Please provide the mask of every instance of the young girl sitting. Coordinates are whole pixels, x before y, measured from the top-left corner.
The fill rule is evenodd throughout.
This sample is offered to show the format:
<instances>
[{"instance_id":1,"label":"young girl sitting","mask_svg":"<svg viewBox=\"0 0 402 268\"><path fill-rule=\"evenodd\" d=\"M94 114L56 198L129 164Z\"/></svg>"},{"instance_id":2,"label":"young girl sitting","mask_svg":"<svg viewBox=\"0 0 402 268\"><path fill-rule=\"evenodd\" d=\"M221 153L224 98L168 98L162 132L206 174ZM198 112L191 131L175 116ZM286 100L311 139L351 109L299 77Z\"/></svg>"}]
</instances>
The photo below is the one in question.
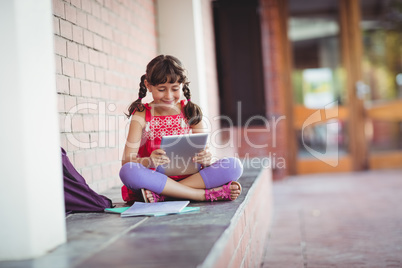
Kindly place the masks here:
<instances>
[{"instance_id":1,"label":"young girl sitting","mask_svg":"<svg viewBox=\"0 0 402 268\"><path fill-rule=\"evenodd\" d=\"M211 164L212 155L207 148L194 156L193 161L202 165L202 169L198 172L189 176L167 176L154 170L157 166L169 163L169 159L166 155L164 150L160 149L161 137L165 136L204 132L205 128L200 107L190 100L191 95L185 69L176 57L161 54L148 63L145 74L141 78L139 93L139 98L130 105L128 116L132 118L124 151L120 173L120 178L124 184L122 192L137 193L142 189L142 195L145 202L153 202L164 201L166 197L181 199L188 199L196 201L234 200L241 194L241 185L237 181L243 171L242 163L236 158L223 158ZM152 94L153 102L142 104L141 100L146 96L147 90ZM127 201L134 201L135 199L123 198ZM181 100L184 94L186 100Z\"/></svg>"}]
</instances>

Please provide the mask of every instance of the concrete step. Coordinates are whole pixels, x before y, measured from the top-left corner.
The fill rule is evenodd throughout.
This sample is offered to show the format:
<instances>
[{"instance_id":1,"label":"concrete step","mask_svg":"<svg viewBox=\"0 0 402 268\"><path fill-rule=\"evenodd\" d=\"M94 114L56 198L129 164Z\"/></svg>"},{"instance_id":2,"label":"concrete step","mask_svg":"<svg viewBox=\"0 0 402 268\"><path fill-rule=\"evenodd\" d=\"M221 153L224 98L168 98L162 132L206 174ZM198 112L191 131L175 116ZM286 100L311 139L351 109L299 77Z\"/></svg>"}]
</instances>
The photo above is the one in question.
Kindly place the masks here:
<instances>
[{"instance_id":1,"label":"concrete step","mask_svg":"<svg viewBox=\"0 0 402 268\"><path fill-rule=\"evenodd\" d=\"M191 213L158 217L138 217L120 218L119 214L95 213L76 213L67 217L67 230L68 242L42 257L30 260L6 262L0 262L0 267L11 267L15 268L24 267L59 268L82 267L88 268L111 267L247 267L260 267L266 239L271 222L272 206L272 188L271 171L268 169L248 167L239 181L243 188L243 193L236 201L216 202L191 202L189 206L200 207L200 211ZM104 194L112 199L117 206L123 205L120 195L120 188L114 188Z\"/></svg>"}]
</instances>

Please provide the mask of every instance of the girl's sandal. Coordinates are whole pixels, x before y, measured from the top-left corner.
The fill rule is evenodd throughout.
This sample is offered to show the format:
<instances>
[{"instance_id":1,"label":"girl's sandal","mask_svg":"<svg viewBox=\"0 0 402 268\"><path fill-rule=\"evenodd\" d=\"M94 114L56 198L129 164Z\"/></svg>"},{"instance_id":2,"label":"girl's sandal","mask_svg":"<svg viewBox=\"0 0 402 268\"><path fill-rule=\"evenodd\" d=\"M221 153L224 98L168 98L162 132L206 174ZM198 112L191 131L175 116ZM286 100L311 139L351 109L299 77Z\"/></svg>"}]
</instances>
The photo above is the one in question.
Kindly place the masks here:
<instances>
[{"instance_id":1,"label":"girl's sandal","mask_svg":"<svg viewBox=\"0 0 402 268\"><path fill-rule=\"evenodd\" d=\"M158 202L162 202L165 201L165 196L161 195L159 195L151 191L150 191L152 194L154 201L154 203ZM146 203L150 203L146 195L145 189L142 188L141 190L143 198L145 202Z\"/></svg>"},{"instance_id":2,"label":"girl's sandal","mask_svg":"<svg viewBox=\"0 0 402 268\"><path fill-rule=\"evenodd\" d=\"M236 181L231 181L227 184L222 186L222 189L216 191L212 189L208 190L209 189L205 189L205 195L207 202L209 199L212 203L214 200L218 200L218 198L222 198L219 200L225 201L229 201L227 200L233 201L231 198L231 191L230 186L233 184L239 185L238 186L240 190L240 196L242 189L241 184Z\"/></svg>"}]
</instances>

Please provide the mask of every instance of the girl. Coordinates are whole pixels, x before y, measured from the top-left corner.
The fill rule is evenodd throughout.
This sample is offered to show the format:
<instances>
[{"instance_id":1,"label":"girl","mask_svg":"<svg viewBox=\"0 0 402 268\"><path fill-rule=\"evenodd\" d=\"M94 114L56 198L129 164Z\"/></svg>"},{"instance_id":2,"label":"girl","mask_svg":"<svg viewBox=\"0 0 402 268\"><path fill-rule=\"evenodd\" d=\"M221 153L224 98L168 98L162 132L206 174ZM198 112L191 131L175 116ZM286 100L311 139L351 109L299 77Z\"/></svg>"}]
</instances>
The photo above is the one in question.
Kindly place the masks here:
<instances>
[{"instance_id":1,"label":"girl","mask_svg":"<svg viewBox=\"0 0 402 268\"><path fill-rule=\"evenodd\" d=\"M191 96L185 69L176 57L161 55L155 58L147 65L146 72L141 78L139 93L139 98L130 105L128 117L132 117L123 156L120 177L124 185L122 189L124 201L135 201L139 200L133 192L139 194L140 189L145 202L153 202L164 201L165 197L194 200L195 201L234 200L241 194L241 185L237 181L243 171L242 163L237 158L224 158L211 164L212 155L207 148L194 156L193 161L202 165L202 170L190 176L174 176L168 177L161 173L155 171L157 166L170 162L169 158L165 154L164 150L160 149L161 137L165 135L174 135L204 132L205 128L200 107L189 100ZM152 95L154 101L143 105L141 101L146 95L148 90ZM183 94L187 100L181 100Z\"/></svg>"}]
</instances>

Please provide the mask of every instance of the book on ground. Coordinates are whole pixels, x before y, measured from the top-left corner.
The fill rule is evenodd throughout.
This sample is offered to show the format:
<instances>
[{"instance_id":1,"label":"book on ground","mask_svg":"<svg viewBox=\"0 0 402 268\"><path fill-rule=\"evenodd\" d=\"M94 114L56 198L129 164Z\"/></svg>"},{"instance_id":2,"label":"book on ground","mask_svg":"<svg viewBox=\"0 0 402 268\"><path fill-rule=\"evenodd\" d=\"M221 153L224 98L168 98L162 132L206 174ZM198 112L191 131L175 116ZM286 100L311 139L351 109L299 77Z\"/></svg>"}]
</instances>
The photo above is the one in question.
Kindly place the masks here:
<instances>
[{"instance_id":1,"label":"book on ground","mask_svg":"<svg viewBox=\"0 0 402 268\"><path fill-rule=\"evenodd\" d=\"M178 213L158 213L151 215L154 216L161 216L173 214L181 214L191 212L200 211L200 207L185 207ZM131 207L119 207L117 208L105 208L104 212L108 213L119 214L129 209Z\"/></svg>"},{"instance_id":2,"label":"book on ground","mask_svg":"<svg viewBox=\"0 0 402 268\"><path fill-rule=\"evenodd\" d=\"M116 208L106 208L105 207L104 212L113 213L120 214L130 208L131 207L120 207Z\"/></svg>"},{"instance_id":3,"label":"book on ground","mask_svg":"<svg viewBox=\"0 0 402 268\"><path fill-rule=\"evenodd\" d=\"M190 201L166 201L164 202L150 203L136 202L128 209L121 213L121 217L140 216L159 216L171 214L175 214L179 213L188 205Z\"/></svg>"}]
</instances>

